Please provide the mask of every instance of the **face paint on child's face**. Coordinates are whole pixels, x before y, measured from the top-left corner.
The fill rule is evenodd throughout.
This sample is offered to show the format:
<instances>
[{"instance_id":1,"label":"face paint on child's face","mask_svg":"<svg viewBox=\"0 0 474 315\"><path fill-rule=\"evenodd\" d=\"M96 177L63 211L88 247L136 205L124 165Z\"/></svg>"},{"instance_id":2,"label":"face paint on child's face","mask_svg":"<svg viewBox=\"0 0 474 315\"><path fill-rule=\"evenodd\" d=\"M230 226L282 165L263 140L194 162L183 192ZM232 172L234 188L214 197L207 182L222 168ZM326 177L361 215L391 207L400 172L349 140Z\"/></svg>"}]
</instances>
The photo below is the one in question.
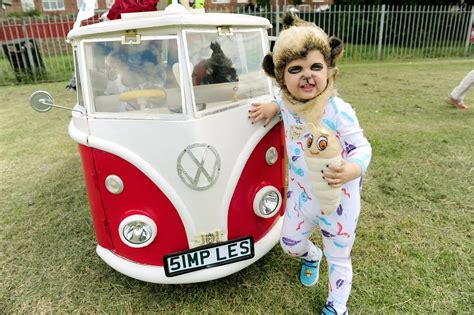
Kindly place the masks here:
<instances>
[{"instance_id":1,"label":"face paint on child's face","mask_svg":"<svg viewBox=\"0 0 474 315\"><path fill-rule=\"evenodd\" d=\"M300 58L292 61L286 66L284 74L284 82L290 94L294 97L301 100L308 100L312 99L324 91L327 85L327 67L322 53L318 50L313 50L304 58Z\"/></svg>"}]
</instances>

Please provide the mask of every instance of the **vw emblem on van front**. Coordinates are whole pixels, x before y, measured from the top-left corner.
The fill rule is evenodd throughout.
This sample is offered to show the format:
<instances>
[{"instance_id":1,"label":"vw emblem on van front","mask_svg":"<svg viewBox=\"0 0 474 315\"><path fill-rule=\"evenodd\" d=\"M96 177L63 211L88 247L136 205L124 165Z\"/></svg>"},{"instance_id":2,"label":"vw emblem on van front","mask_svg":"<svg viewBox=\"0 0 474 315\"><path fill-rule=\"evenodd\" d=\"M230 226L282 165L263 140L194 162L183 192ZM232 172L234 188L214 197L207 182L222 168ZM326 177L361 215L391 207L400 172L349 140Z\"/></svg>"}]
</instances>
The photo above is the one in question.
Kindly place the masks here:
<instances>
[{"instance_id":1,"label":"vw emblem on van front","mask_svg":"<svg viewBox=\"0 0 474 315\"><path fill-rule=\"evenodd\" d=\"M216 149L209 145L205 144L196 144L198 143L187 146L179 155L177 162L177 170L180 177L186 185L195 190L205 190L211 187L217 180L220 170L220 159Z\"/></svg>"}]
</instances>

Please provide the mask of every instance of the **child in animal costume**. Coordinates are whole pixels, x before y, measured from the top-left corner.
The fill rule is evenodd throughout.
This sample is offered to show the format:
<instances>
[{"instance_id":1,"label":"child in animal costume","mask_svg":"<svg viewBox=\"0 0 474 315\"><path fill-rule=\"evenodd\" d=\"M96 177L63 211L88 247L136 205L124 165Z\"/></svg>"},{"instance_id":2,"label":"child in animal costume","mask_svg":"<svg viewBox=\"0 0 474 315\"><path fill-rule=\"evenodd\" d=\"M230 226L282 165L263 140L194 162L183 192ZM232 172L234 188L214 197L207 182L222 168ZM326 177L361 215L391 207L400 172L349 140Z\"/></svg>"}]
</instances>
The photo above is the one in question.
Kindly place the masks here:
<instances>
[{"instance_id":1,"label":"child in animal costume","mask_svg":"<svg viewBox=\"0 0 474 315\"><path fill-rule=\"evenodd\" d=\"M324 252L328 264L329 292L326 305L322 308L322 314L345 314L351 289L352 279L351 251L355 236L356 225L360 211L360 195L362 176L365 172L371 159L371 147L364 135L354 111L349 104L336 96L335 79L337 70L335 61L343 54L343 46L340 40L334 37L329 38L323 30L311 23L306 22L288 13L283 19L284 29L280 34L276 42L272 53L266 55L263 62L263 68L281 87L280 96L270 103L254 103L249 111L249 117L253 123L263 119L265 125L280 112L285 128L289 173L286 210L280 243L285 252L292 256L301 258L300 282L306 286L312 286L318 281L320 262L324 253L309 239L314 229L319 226L321 232Z\"/></svg>"}]
</instances>

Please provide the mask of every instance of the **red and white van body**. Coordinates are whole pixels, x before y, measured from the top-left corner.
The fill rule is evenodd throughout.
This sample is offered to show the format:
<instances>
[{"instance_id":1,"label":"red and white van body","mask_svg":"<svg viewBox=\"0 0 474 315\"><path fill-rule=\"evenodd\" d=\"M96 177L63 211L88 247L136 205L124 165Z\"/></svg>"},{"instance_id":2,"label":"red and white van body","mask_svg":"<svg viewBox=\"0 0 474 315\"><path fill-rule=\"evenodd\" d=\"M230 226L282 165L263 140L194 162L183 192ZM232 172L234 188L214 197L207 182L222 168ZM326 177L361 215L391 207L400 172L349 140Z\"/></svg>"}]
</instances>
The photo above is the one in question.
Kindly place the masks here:
<instances>
[{"instance_id":1,"label":"red and white van body","mask_svg":"<svg viewBox=\"0 0 474 315\"><path fill-rule=\"evenodd\" d=\"M272 85L256 64L268 49L266 29L271 26L266 19L241 15L193 13L175 4L164 12L132 15L124 19L87 26L72 30L67 37L74 48L78 86L78 102L69 127L69 134L78 143L97 241L97 254L109 265L123 274L140 280L157 283L191 283L217 279L238 271L253 263L268 252L278 243L286 194L283 125L275 118L266 128L261 124L251 124L247 117L251 102L270 100ZM228 81L196 83L197 63L206 64L205 73L209 74L213 58L221 58L221 53L227 56L236 72ZM209 50L203 60L192 60L198 49ZM150 83L159 75L163 82ZM135 62L134 68L126 62Z\"/></svg>"}]
</instances>

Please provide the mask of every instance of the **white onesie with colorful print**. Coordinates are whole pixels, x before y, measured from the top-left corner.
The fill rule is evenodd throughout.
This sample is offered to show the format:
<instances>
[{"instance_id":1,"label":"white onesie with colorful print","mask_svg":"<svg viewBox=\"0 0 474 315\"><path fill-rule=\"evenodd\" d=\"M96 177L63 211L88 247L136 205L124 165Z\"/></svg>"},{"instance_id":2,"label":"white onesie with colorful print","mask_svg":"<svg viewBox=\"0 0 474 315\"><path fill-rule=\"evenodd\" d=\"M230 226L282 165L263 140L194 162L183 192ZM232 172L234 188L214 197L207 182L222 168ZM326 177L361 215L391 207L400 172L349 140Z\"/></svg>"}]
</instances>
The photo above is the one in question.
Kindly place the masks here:
<instances>
[{"instance_id":1,"label":"white onesie with colorful print","mask_svg":"<svg viewBox=\"0 0 474 315\"><path fill-rule=\"evenodd\" d=\"M340 204L336 211L328 215L321 213L317 198L312 192L312 183L304 157L305 144L309 133L303 118L289 111L280 99L278 103L285 128L286 143L289 173L286 210L280 243L285 251L291 256L304 258L308 260L317 260L321 259L315 246L309 239L314 229L319 226L322 237L324 255L328 263L329 279L329 291L327 303L333 306L340 314L346 310L346 304L350 294L352 281L351 249L354 242L356 226L360 211L360 195L362 184L362 176L346 183L342 187ZM349 162L358 163L364 175L371 158L371 147L364 135L354 111L350 105L337 97L330 97L325 107L322 122L326 127L335 133L343 149L342 158Z\"/></svg>"}]
</instances>

